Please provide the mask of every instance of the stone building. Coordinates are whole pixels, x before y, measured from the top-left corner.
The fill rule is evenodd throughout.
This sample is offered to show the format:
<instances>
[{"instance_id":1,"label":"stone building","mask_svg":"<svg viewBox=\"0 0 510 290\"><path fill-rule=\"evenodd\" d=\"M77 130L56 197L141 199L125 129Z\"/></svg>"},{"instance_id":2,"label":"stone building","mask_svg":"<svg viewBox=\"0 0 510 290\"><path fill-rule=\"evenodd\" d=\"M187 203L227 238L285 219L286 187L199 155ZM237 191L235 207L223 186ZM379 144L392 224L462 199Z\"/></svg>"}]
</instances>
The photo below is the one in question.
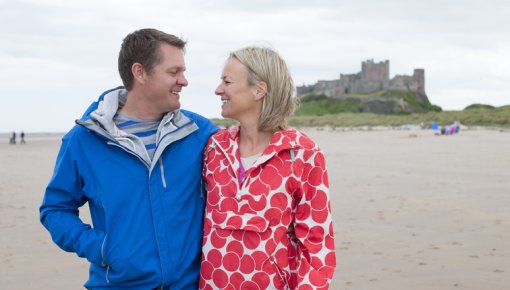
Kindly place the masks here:
<instances>
[{"instance_id":1,"label":"stone building","mask_svg":"<svg viewBox=\"0 0 510 290\"><path fill-rule=\"evenodd\" d=\"M376 64L372 59L362 62L361 72L354 74L340 74L340 78L336 80L320 80L313 85L297 86L297 96L313 93L318 95L323 94L329 97L340 99L348 97L348 94L370 94L382 91L393 90L401 90L408 91L425 95L425 82L424 69L415 69L412 76L404 75L397 75L391 79L389 77L389 59Z\"/></svg>"}]
</instances>

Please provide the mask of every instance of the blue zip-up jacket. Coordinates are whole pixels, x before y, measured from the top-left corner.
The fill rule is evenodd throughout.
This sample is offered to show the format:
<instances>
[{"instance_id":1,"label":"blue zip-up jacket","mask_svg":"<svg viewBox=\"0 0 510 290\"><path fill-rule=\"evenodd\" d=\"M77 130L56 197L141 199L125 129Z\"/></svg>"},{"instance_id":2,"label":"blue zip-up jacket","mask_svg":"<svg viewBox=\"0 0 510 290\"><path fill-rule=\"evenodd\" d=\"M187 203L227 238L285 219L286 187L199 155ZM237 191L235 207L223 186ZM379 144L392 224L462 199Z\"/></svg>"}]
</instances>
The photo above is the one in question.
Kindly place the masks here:
<instances>
[{"instance_id":1,"label":"blue zip-up jacket","mask_svg":"<svg viewBox=\"0 0 510 290\"><path fill-rule=\"evenodd\" d=\"M148 157L143 142L135 136L119 130L113 121L113 117L126 98L127 91L120 87L103 93L97 102L93 103L82 118L76 121L77 125L64 136L52 178L48 184L40 210L40 220L50 233L54 242L65 251L74 252L90 261L89 280L84 284L88 289L197 289L200 261L203 225L204 199L202 194L201 177L203 149L210 135L218 128L207 119L191 112L180 110L166 114L161 121L157 134L157 147L152 160ZM93 226L83 223L78 214L78 209L88 202Z\"/></svg>"}]
</instances>

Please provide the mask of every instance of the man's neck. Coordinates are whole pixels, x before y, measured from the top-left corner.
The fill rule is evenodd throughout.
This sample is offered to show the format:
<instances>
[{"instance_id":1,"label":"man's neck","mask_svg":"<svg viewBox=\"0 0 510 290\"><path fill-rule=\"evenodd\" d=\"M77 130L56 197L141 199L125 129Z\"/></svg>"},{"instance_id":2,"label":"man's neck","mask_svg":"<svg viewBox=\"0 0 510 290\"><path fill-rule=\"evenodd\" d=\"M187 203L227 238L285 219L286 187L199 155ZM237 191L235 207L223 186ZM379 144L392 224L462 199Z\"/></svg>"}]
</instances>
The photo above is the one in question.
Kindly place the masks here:
<instances>
[{"instance_id":1,"label":"man's neck","mask_svg":"<svg viewBox=\"0 0 510 290\"><path fill-rule=\"evenodd\" d=\"M128 92L126 103L124 105L118 112L127 116L142 120L152 120L161 119L163 114L158 110L151 104L146 101L141 94L137 94L133 92Z\"/></svg>"}]
</instances>

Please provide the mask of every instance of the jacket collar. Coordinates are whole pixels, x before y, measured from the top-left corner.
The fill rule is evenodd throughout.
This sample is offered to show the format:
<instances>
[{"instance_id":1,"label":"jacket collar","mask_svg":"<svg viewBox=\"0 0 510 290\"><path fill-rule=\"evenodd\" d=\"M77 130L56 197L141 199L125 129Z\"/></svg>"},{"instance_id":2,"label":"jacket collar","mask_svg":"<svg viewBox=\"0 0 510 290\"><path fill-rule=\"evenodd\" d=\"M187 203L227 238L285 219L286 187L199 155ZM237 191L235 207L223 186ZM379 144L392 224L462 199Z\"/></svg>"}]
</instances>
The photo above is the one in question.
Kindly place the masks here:
<instances>
[{"instance_id":1,"label":"jacket collar","mask_svg":"<svg viewBox=\"0 0 510 290\"><path fill-rule=\"evenodd\" d=\"M291 128L287 128L284 130L275 132L272 137L269 144L255 163L254 167L265 162L284 150L295 149L301 147L297 142L301 133ZM220 147L227 157L231 165L235 168L239 167L238 161L240 156L239 145L239 138L240 126L235 126L225 130L219 131L213 138L215 145Z\"/></svg>"},{"instance_id":2,"label":"jacket collar","mask_svg":"<svg viewBox=\"0 0 510 290\"><path fill-rule=\"evenodd\" d=\"M90 106L83 118L76 121L77 124L82 125L129 150L137 155L145 161L147 165L153 163L146 152L145 146L140 139L119 129L116 125L113 119L119 108L124 105L127 99L127 91L123 87L119 87L102 94L97 102ZM162 153L165 147L173 142L185 137L198 129L197 125L179 110L166 113L163 117L158 128L157 137L158 147L152 160L157 160Z\"/></svg>"}]
</instances>

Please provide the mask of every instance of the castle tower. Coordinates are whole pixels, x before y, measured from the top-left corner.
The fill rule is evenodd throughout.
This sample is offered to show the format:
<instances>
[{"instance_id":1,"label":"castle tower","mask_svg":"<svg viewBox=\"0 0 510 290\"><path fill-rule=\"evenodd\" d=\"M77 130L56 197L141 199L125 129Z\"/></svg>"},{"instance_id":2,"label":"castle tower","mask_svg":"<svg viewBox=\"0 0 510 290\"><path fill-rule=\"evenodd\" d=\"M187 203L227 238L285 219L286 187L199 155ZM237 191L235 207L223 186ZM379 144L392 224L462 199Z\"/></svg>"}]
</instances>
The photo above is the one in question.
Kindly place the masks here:
<instances>
[{"instance_id":1,"label":"castle tower","mask_svg":"<svg viewBox=\"0 0 510 290\"><path fill-rule=\"evenodd\" d=\"M420 94L421 93L425 94L425 82L424 69L414 69L413 78L417 85L417 90Z\"/></svg>"},{"instance_id":2,"label":"castle tower","mask_svg":"<svg viewBox=\"0 0 510 290\"><path fill-rule=\"evenodd\" d=\"M361 79L365 81L389 81L389 59L383 62L375 63L372 59L362 62Z\"/></svg>"}]
</instances>

